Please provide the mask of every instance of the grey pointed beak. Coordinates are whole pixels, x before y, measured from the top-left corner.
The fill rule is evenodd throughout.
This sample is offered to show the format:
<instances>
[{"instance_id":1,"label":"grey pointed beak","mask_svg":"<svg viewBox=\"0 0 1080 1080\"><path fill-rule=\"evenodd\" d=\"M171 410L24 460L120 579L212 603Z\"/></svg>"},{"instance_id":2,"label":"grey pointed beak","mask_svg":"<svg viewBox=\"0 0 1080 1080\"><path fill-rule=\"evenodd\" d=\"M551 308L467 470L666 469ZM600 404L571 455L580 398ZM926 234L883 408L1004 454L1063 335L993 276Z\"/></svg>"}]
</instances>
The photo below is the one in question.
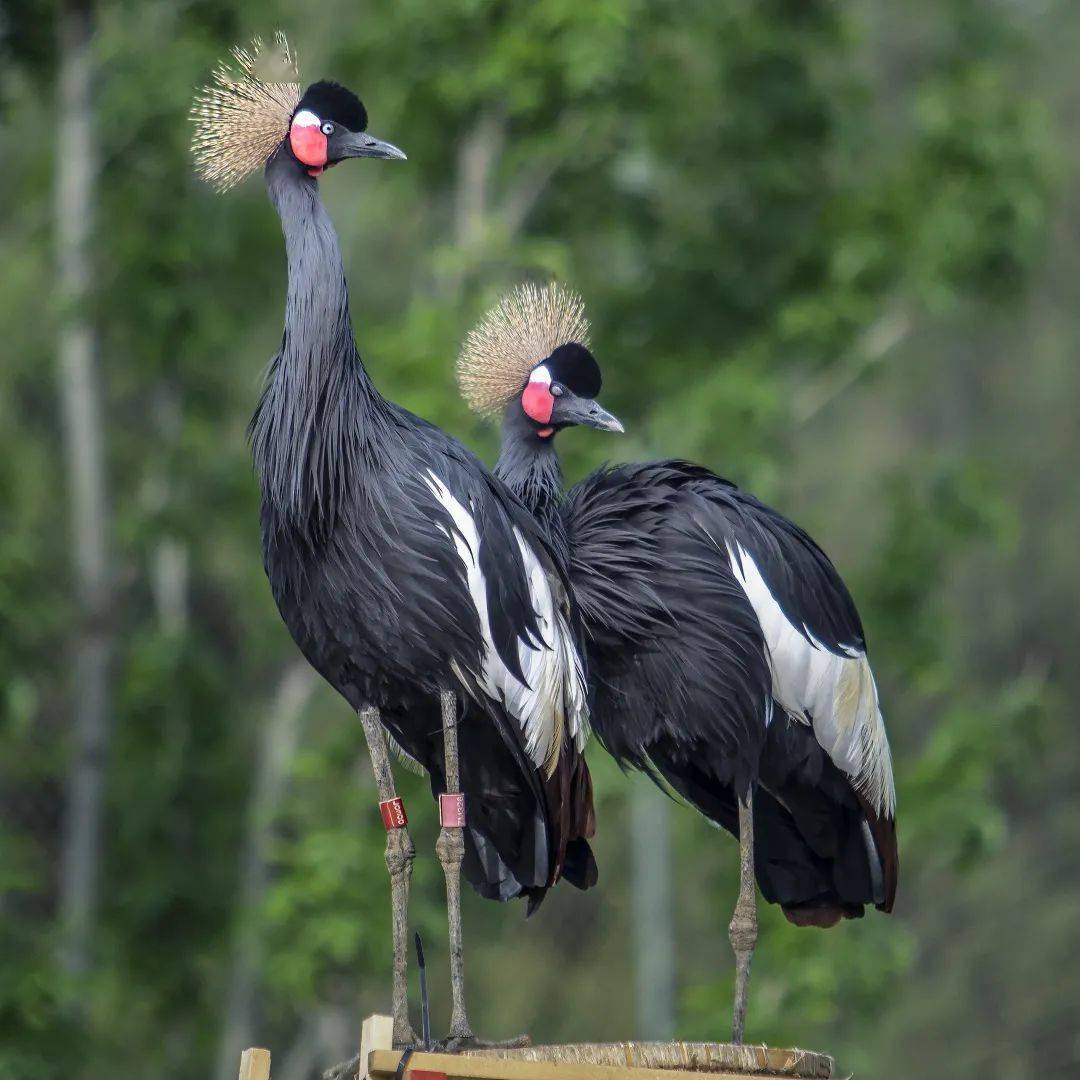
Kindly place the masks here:
<instances>
[{"instance_id":1,"label":"grey pointed beak","mask_svg":"<svg viewBox=\"0 0 1080 1080\"><path fill-rule=\"evenodd\" d=\"M587 419L582 422L597 429L617 433L625 433L625 428L621 421L594 402Z\"/></svg>"},{"instance_id":2,"label":"grey pointed beak","mask_svg":"<svg viewBox=\"0 0 1080 1080\"><path fill-rule=\"evenodd\" d=\"M603 409L595 400L567 393L558 398L551 420L558 423L582 425L592 427L600 430L621 433L625 430L622 423L612 414Z\"/></svg>"},{"instance_id":3,"label":"grey pointed beak","mask_svg":"<svg viewBox=\"0 0 1080 1080\"><path fill-rule=\"evenodd\" d=\"M381 140L365 132L354 133L350 132L339 140L334 150L339 158L356 157L366 157L390 160L407 160L406 154L394 144Z\"/></svg>"}]
</instances>

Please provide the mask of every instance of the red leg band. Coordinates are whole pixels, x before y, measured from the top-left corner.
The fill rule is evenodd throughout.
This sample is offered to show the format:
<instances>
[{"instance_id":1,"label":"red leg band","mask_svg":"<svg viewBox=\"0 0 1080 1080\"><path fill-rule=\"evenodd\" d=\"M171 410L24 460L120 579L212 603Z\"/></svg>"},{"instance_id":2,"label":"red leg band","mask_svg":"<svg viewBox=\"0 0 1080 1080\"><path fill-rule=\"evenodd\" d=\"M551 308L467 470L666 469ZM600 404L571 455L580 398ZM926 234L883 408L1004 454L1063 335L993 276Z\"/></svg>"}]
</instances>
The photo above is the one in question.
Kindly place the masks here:
<instances>
[{"instance_id":1,"label":"red leg band","mask_svg":"<svg viewBox=\"0 0 1080 1080\"><path fill-rule=\"evenodd\" d=\"M439 795L439 802L440 822L441 826L449 828L461 828L465 826L465 797L463 793L451 794L443 794Z\"/></svg>"},{"instance_id":2,"label":"red leg band","mask_svg":"<svg viewBox=\"0 0 1080 1080\"><path fill-rule=\"evenodd\" d=\"M389 800L382 801L378 804L384 826L388 830L405 827L408 821L403 801L399 796Z\"/></svg>"}]
</instances>

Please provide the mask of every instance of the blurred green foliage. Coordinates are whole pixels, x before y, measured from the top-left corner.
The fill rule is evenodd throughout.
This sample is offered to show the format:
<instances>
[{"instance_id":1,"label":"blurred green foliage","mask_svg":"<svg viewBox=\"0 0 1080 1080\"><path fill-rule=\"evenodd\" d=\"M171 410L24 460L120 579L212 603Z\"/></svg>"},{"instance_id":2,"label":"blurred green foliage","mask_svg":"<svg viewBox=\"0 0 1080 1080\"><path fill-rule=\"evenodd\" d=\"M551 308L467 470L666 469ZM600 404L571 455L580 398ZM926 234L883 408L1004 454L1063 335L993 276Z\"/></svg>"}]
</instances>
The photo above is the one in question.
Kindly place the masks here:
<instances>
[{"instance_id":1,"label":"blurred green foliage","mask_svg":"<svg viewBox=\"0 0 1080 1080\"><path fill-rule=\"evenodd\" d=\"M816 535L854 586L886 705L899 782L902 874L898 911L825 933L795 930L764 910L747 1028L752 1038L827 1049L860 1075L1060 1076L1080 1063L1075 1020L1080 1001L1078 738L1067 703L1076 700L1077 389L1077 87L1072 49L1080 23L1072 4L799 0L372 0L318 5L102 0L99 6L97 134L102 162L93 304L106 389L115 581L115 691L101 919L89 982L68 986L56 970L56 856L74 684L64 656L72 619L65 480L58 441L52 277L53 4L21 0L4 8L0 101L6 196L0 210L0 876L0 1079L206 1076L215 1064L240 938L257 942L257 1037L295 1077L350 1053L361 1013L386 1006L389 942L383 846L360 726L328 689L305 699L270 822L253 821L251 792L294 656L263 579L245 425L281 330L284 264L278 224L256 179L221 199L194 180L187 155L189 99L230 44L283 27L295 41L307 77L337 76L365 97L373 131L407 149L408 165L346 164L322 184L344 247L360 348L382 390L492 456L496 440L458 401L451 372L457 343L488 301L522 277L563 277L586 295L606 399L632 433L618 442L585 431L562 437L571 478L606 459L675 454L705 462L791 513ZM469 898L466 929L474 1019L485 1032L556 1040L634 1037L625 777L594 747L602 886L585 897L557 891L535 918ZM725 931L736 882L733 845L686 811L675 812L679 1035L724 1037L732 970ZM401 774L418 848L413 914L431 953L437 1021L445 1022L442 881L433 855L436 826L423 781ZM250 911L238 903L244 853L261 823L269 829L268 880ZM180 576L180 611L165 594Z\"/></svg>"}]
</instances>

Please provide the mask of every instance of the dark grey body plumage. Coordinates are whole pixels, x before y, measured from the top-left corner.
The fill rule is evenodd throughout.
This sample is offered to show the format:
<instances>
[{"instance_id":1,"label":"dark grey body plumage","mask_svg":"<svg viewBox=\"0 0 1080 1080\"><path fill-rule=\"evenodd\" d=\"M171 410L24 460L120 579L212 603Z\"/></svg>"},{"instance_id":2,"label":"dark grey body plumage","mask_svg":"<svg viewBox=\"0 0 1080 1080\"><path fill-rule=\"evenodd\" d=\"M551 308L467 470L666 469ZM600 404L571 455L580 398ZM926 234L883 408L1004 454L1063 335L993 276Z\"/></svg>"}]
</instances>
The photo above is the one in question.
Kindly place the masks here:
<instances>
[{"instance_id":1,"label":"dark grey body plumage","mask_svg":"<svg viewBox=\"0 0 1080 1080\"><path fill-rule=\"evenodd\" d=\"M829 559L805 532L745 492L702 467L675 460L616 466L593 473L564 494L554 438L540 438L516 399L507 406L497 473L539 519L553 545L564 552L585 629L595 734L619 762L663 780L713 822L738 836L738 797L754 789L755 872L764 898L782 905L792 921L828 924L840 916L857 917L870 902L890 910L896 883L896 850L894 822L879 819L815 739L811 727L792 720L772 697L772 681L762 627L728 560L727 545L741 545L760 567L786 616L828 650L864 645L863 630L850 595ZM866 817L882 867L871 869L862 822Z\"/></svg>"},{"instance_id":2,"label":"dark grey body plumage","mask_svg":"<svg viewBox=\"0 0 1080 1080\"><path fill-rule=\"evenodd\" d=\"M263 497L261 518L265 568L282 618L308 661L356 709L375 705L398 744L429 771L435 792L444 787L438 692L453 689L466 705L461 725L461 787L470 803L464 873L481 894L501 899L523 894L536 903L559 872L581 886L596 878L584 832L592 814L587 771L579 755L567 749L554 778L547 779L528 757L519 724L472 683L470 673L480 672L484 640L463 565L453 546L454 522L426 479L433 474L471 514L481 541L480 560L492 610L491 635L503 664L520 675L517 644L541 637L514 531L523 535L549 574L558 579L564 572L533 520L511 493L456 439L381 396L366 373L353 338L338 238L313 181L284 147L266 164L267 191L281 218L289 264L285 333L249 430Z\"/></svg>"}]
</instances>

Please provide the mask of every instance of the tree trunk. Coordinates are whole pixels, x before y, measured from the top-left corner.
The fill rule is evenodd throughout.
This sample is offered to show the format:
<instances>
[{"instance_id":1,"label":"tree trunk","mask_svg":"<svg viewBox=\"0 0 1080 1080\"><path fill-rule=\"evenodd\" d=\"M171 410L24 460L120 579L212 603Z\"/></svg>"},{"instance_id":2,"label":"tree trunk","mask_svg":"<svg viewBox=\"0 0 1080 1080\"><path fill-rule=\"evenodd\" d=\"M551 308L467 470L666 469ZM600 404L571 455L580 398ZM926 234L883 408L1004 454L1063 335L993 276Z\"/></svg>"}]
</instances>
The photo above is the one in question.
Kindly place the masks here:
<instances>
[{"instance_id":1,"label":"tree trunk","mask_svg":"<svg viewBox=\"0 0 1080 1080\"><path fill-rule=\"evenodd\" d=\"M281 680L267 723L262 727L258 761L250 795L246 841L240 862L240 879L232 962L216 1074L223 1080L232 1080L240 1051L255 1042L257 985L261 964L261 951L255 916L266 890L273 825L286 792L288 777L299 739L303 714L317 684L315 673L303 659L296 659L286 670Z\"/></svg>"},{"instance_id":2,"label":"tree trunk","mask_svg":"<svg viewBox=\"0 0 1080 1080\"><path fill-rule=\"evenodd\" d=\"M631 788L629 817L633 880L634 966L638 1038L645 1040L670 1040L675 1030L675 945L670 836L670 800L649 781L637 777Z\"/></svg>"},{"instance_id":3,"label":"tree trunk","mask_svg":"<svg viewBox=\"0 0 1080 1080\"><path fill-rule=\"evenodd\" d=\"M93 46L94 10L92 0L67 0L58 10L58 82L55 211L58 288L61 304L58 340L58 372L63 448L67 480L76 607L72 653L73 724L72 757L67 781L59 882L62 964L73 975L85 973L90 963L96 914L101 847L103 798L110 719L109 685L111 588L107 546L107 502L101 380L97 364L95 331L88 308L93 277L91 239L96 200L97 160L93 122Z\"/></svg>"}]
</instances>

